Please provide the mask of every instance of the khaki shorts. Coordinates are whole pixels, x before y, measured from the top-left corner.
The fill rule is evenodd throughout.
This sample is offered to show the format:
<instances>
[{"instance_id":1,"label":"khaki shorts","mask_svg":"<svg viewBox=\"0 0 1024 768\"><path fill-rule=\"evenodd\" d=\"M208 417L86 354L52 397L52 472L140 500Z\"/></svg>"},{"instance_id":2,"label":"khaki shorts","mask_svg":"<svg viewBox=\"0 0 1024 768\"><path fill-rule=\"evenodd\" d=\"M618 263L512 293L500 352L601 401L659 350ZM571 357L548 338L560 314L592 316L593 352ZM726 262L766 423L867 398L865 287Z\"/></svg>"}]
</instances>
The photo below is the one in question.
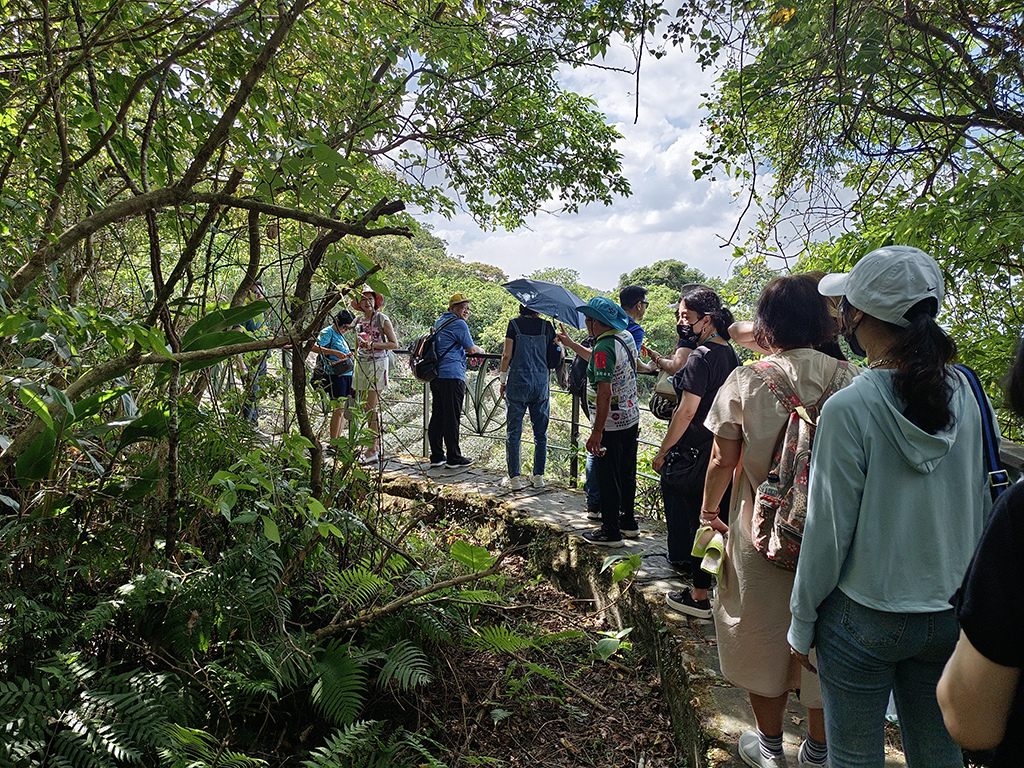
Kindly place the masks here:
<instances>
[{"instance_id":1,"label":"khaki shorts","mask_svg":"<svg viewBox=\"0 0 1024 768\"><path fill-rule=\"evenodd\" d=\"M386 389L388 382L388 371L389 361L387 355L377 358L357 358L353 384L353 388L357 391L382 391Z\"/></svg>"}]
</instances>

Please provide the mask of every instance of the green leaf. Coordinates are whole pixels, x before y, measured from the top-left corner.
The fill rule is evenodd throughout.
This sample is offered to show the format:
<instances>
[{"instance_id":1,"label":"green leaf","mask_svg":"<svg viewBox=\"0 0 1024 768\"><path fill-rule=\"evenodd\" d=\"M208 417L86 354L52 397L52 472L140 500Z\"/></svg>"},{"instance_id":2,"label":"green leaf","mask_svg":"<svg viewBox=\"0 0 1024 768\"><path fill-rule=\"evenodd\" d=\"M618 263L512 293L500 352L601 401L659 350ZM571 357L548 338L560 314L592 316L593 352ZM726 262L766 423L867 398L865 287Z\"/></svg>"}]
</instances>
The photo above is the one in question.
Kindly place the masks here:
<instances>
[{"instance_id":1,"label":"green leaf","mask_svg":"<svg viewBox=\"0 0 1024 768\"><path fill-rule=\"evenodd\" d=\"M54 423L46 403L38 394L28 387L22 387L19 393L20 398L24 404L32 410L46 425L52 431L54 427Z\"/></svg>"},{"instance_id":2,"label":"green leaf","mask_svg":"<svg viewBox=\"0 0 1024 768\"><path fill-rule=\"evenodd\" d=\"M498 708L494 708L496 709L492 709L490 713L492 718L493 723L496 724L507 718L512 716L512 713L506 710Z\"/></svg>"},{"instance_id":3,"label":"green leaf","mask_svg":"<svg viewBox=\"0 0 1024 768\"><path fill-rule=\"evenodd\" d=\"M0 337L9 336L16 332L24 322L28 320L28 316L21 314L10 314L0 319Z\"/></svg>"},{"instance_id":4,"label":"green leaf","mask_svg":"<svg viewBox=\"0 0 1024 768\"><path fill-rule=\"evenodd\" d=\"M327 510L319 500L311 497L307 501L307 508L312 515L314 520L319 520L327 515Z\"/></svg>"},{"instance_id":5,"label":"green leaf","mask_svg":"<svg viewBox=\"0 0 1024 768\"><path fill-rule=\"evenodd\" d=\"M161 410L153 408L146 412L141 416L131 421L122 432L118 447L119 452L129 445L145 440L160 440L167 436L169 430L169 426L166 414Z\"/></svg>"},{"instance_id":6,"label":"green leaf","mask_svg":"<svg viewBox=\"0 0 1024 768\"><path fill-rule=\"evenodd\" d=\"M493 564L494 559L485 548L476 545L472 545L467 542L459 540L453 543L450 549L451 556L456 560L466 565L474 571L480 571L485 570Z\"/></svg>"},{"instance_id":7,"label":"green leaf","mask_svg":"<svg viewBox=\"0 0 1024 768\"><path fill-rule=\"evenodd\" d=\"M268 516L264 515L262 517L264 525L264 534L268 539L276 544L280 544L281 541L279 529L276 522Z\"/></svg>"},{"instance_id":8,"label":"green leaf","mask_svg":"<svg viewBox=\"0 0 1024 768\"><path fill-rule=\"evenodd\" d=\"M188 347L182 346L182 351L197 351L211 349L223 346L248 343L253 341L252 337L240 331L232 330L212 331L192 341ZM221 360L231 355L225 355Z\"/></svg>"},{"instance_id":9,"label":"green leaf","mask_svg":"<svg viewBox=\"0 0 1024 768\"><path fill-rule=\"evenodd\" d=\"M67 423L72 423L75 419L75 411L70 401L64 393L64 392L52 386L47 385L47 391L51 398L65 410L67 414Z\"/></svg>"},{"instance_id":10,"label":"green leaf","mask_svg":"<svg viewBox=\"0 0 1024 768\"><path fill-rule=\"evenodd\" d=\"M19 481L24 487L48 477L54 460L56 441L56 432L51 428L46 428L29 446L18 458L16 464L16 473Z\"/></svg>"},{"instance_id":11,"label":"green leaf","mask_svg":"<svg viewBox=\"0 0 1024 768\"><path fill-rule=\"evenodd\" d=\"M599 640L596 646L595 653L601 660L606 661L617 652L621 644L620 640L616 638L610 638L606 637Z\"/></svg>"}]
</instances>

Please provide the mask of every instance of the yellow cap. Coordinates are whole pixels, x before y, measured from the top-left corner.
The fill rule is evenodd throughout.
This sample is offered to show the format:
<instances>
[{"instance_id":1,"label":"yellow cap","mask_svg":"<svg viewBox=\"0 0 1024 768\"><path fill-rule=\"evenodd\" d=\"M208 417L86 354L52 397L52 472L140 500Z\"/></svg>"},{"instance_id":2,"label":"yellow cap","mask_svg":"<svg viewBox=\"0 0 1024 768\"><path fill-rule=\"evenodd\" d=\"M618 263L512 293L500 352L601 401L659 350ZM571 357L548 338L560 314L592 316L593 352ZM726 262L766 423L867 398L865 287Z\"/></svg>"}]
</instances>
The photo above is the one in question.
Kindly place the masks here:
<instances>
[{"instance_id":1,"label":"yellow cap","mask_svg":"<svg viewBox=\"0 0 1024 768\"><path fill-rule=\"evenodd\" d=\"M471 301L469 297L463 293L456 293L451 296L449 303L449 309L460 303L467 303Z\"/></svg>"}]
</instances>

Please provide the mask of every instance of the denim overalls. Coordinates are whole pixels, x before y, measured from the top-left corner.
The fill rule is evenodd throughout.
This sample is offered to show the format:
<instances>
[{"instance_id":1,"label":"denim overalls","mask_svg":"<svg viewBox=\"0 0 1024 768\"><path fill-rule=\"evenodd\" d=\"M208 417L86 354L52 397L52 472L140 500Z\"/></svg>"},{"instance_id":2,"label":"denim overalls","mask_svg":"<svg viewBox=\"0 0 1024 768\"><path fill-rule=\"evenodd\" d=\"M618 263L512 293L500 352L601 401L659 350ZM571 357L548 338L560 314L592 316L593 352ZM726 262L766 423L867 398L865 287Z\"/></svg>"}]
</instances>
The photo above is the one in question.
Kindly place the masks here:
<instances>
[{"instance_id":1,"label":"denim overalls","mask_svg":"<svg viewBox=\"0 0 1024 768\"><path fill-rule=\"evenodd\" d=\"M547 364L548 337L543 332L539 335L525 335L521 333L518 325L514 319L511 324L517 331L506 384L507 419L506 458L509 478L520 475L520 447L524 414L529 408L534 438L534 452L533 475L540 476L544 474L546 458L546 436L549 420L549 371Z\"/></svg>"}]
</instances>

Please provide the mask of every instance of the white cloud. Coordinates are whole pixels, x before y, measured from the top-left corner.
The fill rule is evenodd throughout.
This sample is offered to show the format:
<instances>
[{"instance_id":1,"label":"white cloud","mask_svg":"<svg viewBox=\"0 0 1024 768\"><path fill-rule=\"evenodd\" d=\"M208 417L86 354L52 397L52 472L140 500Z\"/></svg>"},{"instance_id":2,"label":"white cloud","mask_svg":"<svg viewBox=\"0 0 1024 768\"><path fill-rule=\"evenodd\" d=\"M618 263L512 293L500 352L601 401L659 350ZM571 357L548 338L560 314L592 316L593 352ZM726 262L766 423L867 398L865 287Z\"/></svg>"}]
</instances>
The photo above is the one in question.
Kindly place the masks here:
<instances>
[{"instance_id":1,"label":"white cloud","mask_svg":"<svg viewBox=\"0 0 1024 768\"><path fill-rule=\"evenodd\" d=\"M694 153L706 146L700 129L702 93L711 90L711 78L683 51L674 49L660 60L645 58L641 72L639 120L634 124L635 80L631 75L603 70L572 71L565 75L566 86L592 97L624 136L617 147L623 155L623 169L633 189L632 197L616 199L612 206L591 205L574 215L538 214L525 229L514 232L482 232L465 213L449 221L437 216L424 218L434 226L434 234L448 242L449 252L500 267L512 279L549 266L577 269L583 283L608 291L617 284L620 274L668 257L678 259L710 275L726 276L732 267L731 248L723 248L723 239L731 235L743 207L733 197L734 187L727 182L695 181L692 174Z\"/></svg>"}]
</instances>

